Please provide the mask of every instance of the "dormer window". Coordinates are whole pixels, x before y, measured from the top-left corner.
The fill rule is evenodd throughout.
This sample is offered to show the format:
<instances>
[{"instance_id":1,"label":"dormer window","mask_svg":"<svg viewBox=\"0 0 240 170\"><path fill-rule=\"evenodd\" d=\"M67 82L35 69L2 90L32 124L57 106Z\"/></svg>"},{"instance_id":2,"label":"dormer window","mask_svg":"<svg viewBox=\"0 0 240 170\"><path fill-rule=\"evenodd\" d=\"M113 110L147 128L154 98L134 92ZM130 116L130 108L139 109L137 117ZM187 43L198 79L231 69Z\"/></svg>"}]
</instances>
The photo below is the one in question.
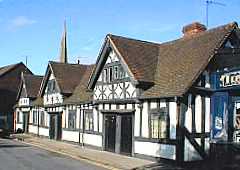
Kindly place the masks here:
<instances>
[{"instance_id":1,"label":"dormer window","mask_svg":"<svg viewBox=\"0 0 240 170\"><path fill-rule=\"evenodd\" d=\"M118 79L119 72L118 71L118 66L115 66L114 69L114 79Z\"/></svg>"},{"instance_id":2,"label":"dormer window","mask_svg":"<svg viewBox=\"0 0 240 170\"><path fill-rule=\"evenodd\" d=\"M112 82L113 78L113 67L109 67L109 82Z\"/></svg>"}]
</instances>

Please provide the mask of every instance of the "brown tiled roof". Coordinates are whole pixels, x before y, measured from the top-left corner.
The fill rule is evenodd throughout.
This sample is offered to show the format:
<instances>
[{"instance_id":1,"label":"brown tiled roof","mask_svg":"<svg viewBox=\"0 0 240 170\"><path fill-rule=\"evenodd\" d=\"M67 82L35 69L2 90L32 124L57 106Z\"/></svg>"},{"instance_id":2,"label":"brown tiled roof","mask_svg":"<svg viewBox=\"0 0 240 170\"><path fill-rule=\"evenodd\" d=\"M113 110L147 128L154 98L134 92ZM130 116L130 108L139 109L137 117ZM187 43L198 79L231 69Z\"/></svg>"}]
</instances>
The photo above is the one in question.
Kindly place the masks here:
<instances>
[{"instance_id":1,"label":"brown tiled roof","mask_svg":"<svg viewBox=\"0 0 240 170\"><path fill-rule=\"evenodd\" d=\"M216 52L216 50L220 48L226 39L237 26L236 22L230 24L214 28L209 30L187 38L183 38L173 41L162 44L159 47L158 58L158 62L154 77L154 86L143 93L143 97L165 97L180 96L187 92L187 91L192 85L200 75L207 66L210 61Z\"/></svg>"},{"instance_id":2,"label":"brown tiled roof","mask_svg":"<svg viewBox=\"0 0 240 170\"><path fill-rule=\"evenodd\" d=\"M217 50L231 33L237 27L237 23L231 23L226 25L220 26L192 36L180 38L180 39L160 44L136 40L113 35L108 35L108 36L117 50L128 66L134 77L139 82L146 82L153 83L153 86L143 92L142 97L171 97L183 95L194 82L205 68Z\"/></svg>"},{"instance_id":3,"label":"brown tiled roof","mask_svg":"<svg viewBox=\"0 0 240 170\"><path fill-rule=\"evenodd\" d=\"M39 92L40 87L43 77L43 76L34 75L28 74L23 74L23 79L25 80L23 80L25 84L27 93L27 97L34 98L36 98Z\"/></svg>"},{"instance_id":4,"label":"brown tiled roof","mask_svg":"<svg viewBox=\"0 0 240 170\"><path fill-rule=\"evenodd\" d=\"M80 76L84 74L84 73L88 67L88 65L78 64L72 64L56 62L50 61L49 64L52 69L54 75L56 79L58 86L59 84L60 92L63 94L72 94L74 90L79 83L82 77Z\"/></svg>"},{"instance_id":5,"label":"brown tiled roof","mask_svg":"<svg viewBox=\"0 0 240 170\"><path fill-rule=\"evenodd\" d=\"M9 65L1 67L0 68L0 76L3 76L4 75L13 69L20 65L25 65L21 62L18 63ZM29 69L28 71L30 71Z\"/></svg>"},{"instance_id":6,"label":"brown tiled roof","mask_svg":"<svg viewBox=\"0 0 240 170\"><path fill-rule=\"evenodd\" d=\"M39 96L32 102L33 107L34 106L43 106L43 98Z\"/></svg>"},{"instance_id":7,"label":"brown tiled roof","mask_svg":"<svg viewBox=\"0 0 240 170\"><path fill-rule=\"evenodd\" d=\"M75 89L72 95L63 102L66 104L76 104L84 102L89 102L92 98L93 93L87 90L87 86L88 82L89 79L91 74L94 67L94 65L90 65L82 75L78 75L82 77L82 78L80 82L76 88Z\"/></svg>"},{"instance_id":8,"label":"brown tiled roof","mask_svg":"<svg viewBox=\"0 0 240 170\"><path fill-rule=\"evenodd\" d=\"M133 74L135 79L139 81L148 82L153 82L154 80L154 73L157 63L158 57L159 44L155 43L137 40L123 37L109 34L109 38L110 38L120 54L126 63Z\"/></svg>"}]
</instances>

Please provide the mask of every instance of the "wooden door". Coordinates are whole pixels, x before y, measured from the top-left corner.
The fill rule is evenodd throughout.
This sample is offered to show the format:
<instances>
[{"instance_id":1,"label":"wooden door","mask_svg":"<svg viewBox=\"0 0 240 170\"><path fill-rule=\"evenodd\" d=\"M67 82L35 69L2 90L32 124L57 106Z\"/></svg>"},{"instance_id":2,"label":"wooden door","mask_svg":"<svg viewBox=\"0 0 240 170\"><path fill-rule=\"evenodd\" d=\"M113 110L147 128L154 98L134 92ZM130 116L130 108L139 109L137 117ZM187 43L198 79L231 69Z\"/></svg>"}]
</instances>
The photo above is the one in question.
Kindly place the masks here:
<instances>
[{"instance_id":1,"label":"wooden door","mask_svg":"<svg viewBox=\"0 0 240 170\"><path fill-rule=\"evenodd\" d=\"M121 117L121 136L120 151L122 154L131 155L132 153L132 116L130 115L124 115L122 116Z\"/></svg>"},{"instance_id":2,"label":"wooden door","mask_svg":"<svg viewBox=\"0 0 240 170\"><path fill-rule=\"evenodd\" d=\"M115 148L116 136L116 115L106 115L105 118L105 150L113 152L115 152Z\"/></svg>"}]
</instances>

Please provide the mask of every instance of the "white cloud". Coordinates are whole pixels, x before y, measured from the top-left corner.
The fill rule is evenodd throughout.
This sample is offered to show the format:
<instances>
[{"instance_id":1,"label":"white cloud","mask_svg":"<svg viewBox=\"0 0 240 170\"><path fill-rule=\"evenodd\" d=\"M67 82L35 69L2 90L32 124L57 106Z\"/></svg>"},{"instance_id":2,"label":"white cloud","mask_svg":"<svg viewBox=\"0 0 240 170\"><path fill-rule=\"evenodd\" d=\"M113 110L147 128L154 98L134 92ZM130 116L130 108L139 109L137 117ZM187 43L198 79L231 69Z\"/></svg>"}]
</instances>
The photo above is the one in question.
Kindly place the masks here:
<instances>
[{"instance_id":1,"label":"white cloud","mask_svg":"<svg viewBox=\"0 0 240 170\"><path fill-rule=\"evenodd\" d=\"M13 19L9 21L9 27L12 31L13 30L23 27L30 25L31 25L37 22L36 20L30 19L28 17L24 16L18 16Z\"/></svg>"}]
</instances>

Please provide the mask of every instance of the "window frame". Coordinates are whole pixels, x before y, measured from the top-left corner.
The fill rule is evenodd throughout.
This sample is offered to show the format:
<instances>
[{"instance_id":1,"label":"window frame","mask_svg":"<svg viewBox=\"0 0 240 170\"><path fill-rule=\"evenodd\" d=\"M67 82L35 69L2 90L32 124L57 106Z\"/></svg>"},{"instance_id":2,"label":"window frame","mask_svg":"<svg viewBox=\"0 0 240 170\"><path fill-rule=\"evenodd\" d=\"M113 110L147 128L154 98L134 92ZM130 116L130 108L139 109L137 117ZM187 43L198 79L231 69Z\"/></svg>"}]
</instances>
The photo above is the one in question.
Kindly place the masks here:
<instances>
[{"instance_id":1,"label":"window frame","mask_svg":"<svg viewBox=\"0 0 240 170\"><path fill-rule=\"evenodd\" d=\"M68 129L75 130L77 129L77 125L76 127L77 121L77 110L68 110Z\"/></svg>"},{"instance_id":2,"label":"window frame","mask_svg":"<svg viewBox=\"0 0 240 170\"><path fill-rule=\"evenodd\" d=\"M93 109L86 109L88 110L84 110L84 130L87 131L94 131L94 122L93 118L94 120L93 115Z\"/></svg>"},{"instance_id":3,"label":"window frame","mask_svg":"<svg viewBox=\"0 0 240 170\"><path fill-rule=\"evenodd\" d=\"M169 123L170 125L169 116L169 111L168 107L160 107L162 108L155 109L151 109L150 112L150 121L149 132L150 130L149 137L152 139L162 140L163 139L168 139L169 137ZM157 121L157 131L154 127L153 122ZM165 124L165 125L163 124L164 122ZM157 134L152 134L155 133Z\"/></svg>"}]
</instances>

